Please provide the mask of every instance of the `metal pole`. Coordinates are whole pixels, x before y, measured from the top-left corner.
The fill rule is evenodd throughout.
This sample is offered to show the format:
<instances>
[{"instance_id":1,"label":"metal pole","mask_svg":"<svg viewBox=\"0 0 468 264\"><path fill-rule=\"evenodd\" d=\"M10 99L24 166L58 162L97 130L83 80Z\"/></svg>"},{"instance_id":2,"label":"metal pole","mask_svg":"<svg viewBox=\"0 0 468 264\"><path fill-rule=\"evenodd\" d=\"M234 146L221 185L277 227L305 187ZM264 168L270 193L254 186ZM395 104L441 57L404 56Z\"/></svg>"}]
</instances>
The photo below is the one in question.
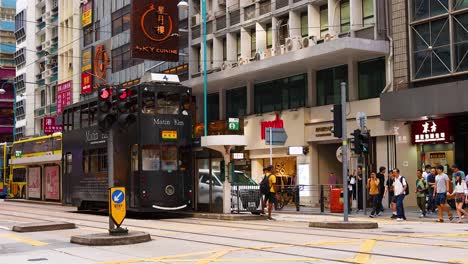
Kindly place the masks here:
<instances>
[{"instance_id":1,"label":"metal pole","mask_svg":"<svg viewBox=\"0 0 468 264\"><path fill-rule=\"evenodd\" d=\"M364 215L367 215L366 208L366 204L367 198L366 200L367 193L366 189L367 179L366 158L364 153L362 154L363 158L362 175L362 197L363 209Z\"/></svg>"},{"instance_id":2,"label":"metal pole","mask_svg":"<svg viewBox=\"0 0 468 264\"><path fill-rule=\"evenodd\" d=\"M13 142L16 141L16 86L13 82L13 91L14 95L13 110L14 110L13 112L14 116L13 135Z\"/></svg>"},{"instance_id":3,"label":"metal pole","mask_svg":"<svg viewBox=\"0 0 468 264\"><path fill-rule=\"evenodd\" d=\"M270 143L269 147L270 155L270 165L273 166L272 159L272 128L269 128Z\"/></svg>"},{"instance_id":4,"label":"metal pole","mask_svg":"<svg viewBox=\"0 0 468 264\"><path fill-rule=\"evenodd\" d=\"M108 186L109 188L114 187L114 171L113 146L113 135L112 130L111 128L108 132L107 146L108 176ZM109 231L115 229L115 226L110 214L110 200L109 202ZM110 193L109 195L110 198ZM109 191L110 192L110 188Z\"/></svg>"},{"instance_id":5,"label":"metal pole","mask_svg":"<svg viewBox=\"0 0 468 264\"><path fill-rule=\"evenodd\" d=\"M348 222L348 218L349 202L347 178L348 174L348 161L347 152L348 148L347 143L347 139L346 112L346 83L342 81L341 86L341 95L342 117L342 154L343 172L342 170L343 176L343 193L344 209L344 213L343 218L344 222Z\"/></svg>"},{"instance_id":6,"label":"metal pole","mask_svg":"<svg viewBox=\"0 0 468 264\"><path fill-rule=\"evenodd\" d=\"M206 0L202 0L202 19L203 35L203 39L202 43L203 47L203 90L204 101L203 99L204 105L204 136L207 136L208 128L207 130L208 125L207 118L207 42L206 25L207 21L206 12Z\"/></svg>"}]
</instances>

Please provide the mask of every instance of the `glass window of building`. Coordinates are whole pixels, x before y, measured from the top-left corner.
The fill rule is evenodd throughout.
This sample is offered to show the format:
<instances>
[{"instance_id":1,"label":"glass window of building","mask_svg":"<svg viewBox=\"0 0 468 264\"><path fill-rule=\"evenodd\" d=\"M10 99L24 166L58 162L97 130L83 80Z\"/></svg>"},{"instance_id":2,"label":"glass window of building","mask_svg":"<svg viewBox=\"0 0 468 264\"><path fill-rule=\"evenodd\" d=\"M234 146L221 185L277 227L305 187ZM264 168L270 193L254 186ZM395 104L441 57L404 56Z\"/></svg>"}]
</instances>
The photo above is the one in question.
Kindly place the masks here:
<instances>
[{"instance_id":1,"label":"glass window of building","mask_svg":"<svg viewBox=\"0 0 468 264\"><path fill-rule=\"evenodd\" d=\"M131 58L130 50L130 46L131 45L127 44L125 45L120 47L112 50L111 55L112 53L112 71L115 72L120 71L133 66L143 63L143 59L137 59Z\"/></svg>"},{"instance_id":2,"label":"glass window of building","mask_svg":"<svg viewBox=\"0 0 468 264\"><path fill-rule=\"evenodd\" d=\"M251 56L252 58L255 57L256 51L256 30L257 29L253 28L250 30L251 44L250 42L251 50Z\"/></svg>"},{"instance_id":3,"label":"glass window of building","mask_svg":"<svg viewBox=\"0 0 468 264\"><path fill-rule=\"evenodd\" d=\"M465 9L463 8L468 8L468 0L453 0L454 10Z\"/></svg>"},{"instance_id":4,"label":"glass window of building","mask_svg":"<svg viewBox=\"0 0 468 264\"><path fill-rule=\"evenodd\" d=\"M332 104L336 104L340 103L341 93L341 88L340 86L341 82L348 82L348 69L347 65L344 65L336 67L322 70L316 72L317 88L317 106Z\"/></svg>"},{"instance_id":5,"label":"glass window of building","mask_svg":"<svg viewBox=\"0 0 468 264\"><path fill-rule=\"evenodd\" d=\"M208 122L216 121L220 119L219 116L219 93L212 93L214 94L209 94L207 97L207 108Z\"/></svg>"},{"instance_id":6,"label":"glass window of building","mask_svg":"<svg viewBox=\"0 0 468 264\"><path fill-rule=\"evenodd\" d=\"M100 26L100 22L99 20L94 23L95 41L99 41L100 39L100 34L101 30Z\"/></svg>"},{"instance_id":7,"label":"glass window of building","mask_svg":"<svg viewBox=\"0 0 468 264\"><path fill-rule=\"evenodd\" d=\"M273 37L272 37L273 35L272 24L267 24L266 27L266 31L267 35L266 38L266 42L267 48L272 48L273 40L272 42Z\"/></svg>"},{"instance_id":8,"label":"glass window of building","mask_svg":"<svg viewBox=\"0 0 468 264\"><path fill-rule=\"evenodd\" d=\"M456 72L468 71L468 13L465 13L455 16L454 17L454 43L455 67ZM464 6L468 8L468 0L466 0Z\"/></svg>"},{"instance_id":9,"label":"glass window of building","mask_svg":"<svg viewBox=\"0 0 468 264\"><path fill-rule=\"evenodd\" d=\"M412 17L414 20L418 20L435 16L442 14L447 13L449 9L448 2L450 1L446 0L436 0L438 1L430 0L412 0L412 5L411 9L412 13Z\"/></svg>"},{"instance_id":10,"label":"glass window of building","mask_svg":"<svg viewBox=\"0 0 468 264\"><path fill-rule=\"evenodd\" d=\"M304 37L308 36L308 19L307 12L303 12L302 14L301 12L301 36Z\"/></svg>"},{"instance_id":11,"label":"glass window of building","mask_svg":"<svg viewBox=\"0 0 468 264\"><path fill-rule=\"evenodd\" d=\"M222 47L223 49L223 61L226 61L227 59L227 39L225 36L222 41L223 45Z\"/></svg>"},{"instance_id":12,"label":"glass window of building","mask_svg":"<svg viewBox=\"0 0 468 264\"><path fill-rule=\"evenodd\" d=\"M307 78L306 74L299 75L267 82L255 84L254 91L254 109L255 113L262 113L297 108L305 106L307 95Z\"/></svg>"},{"instance_id":13,"label":"glass window of building","mask_svg":"<svg viewBox=\"0 0 468 264\"><path fill-rule=\"evenodd\" d=\"M364 27L368 26L372 26L374 23L374 8L373 1L375 0L362 0L363 19L363 25Z\"/></svg>"},{"instance_id":14,"label":"glass window of building","mask_svg":"<svg viewBox=\"0 0 468 264\"><path fill-rule=\"evenodd\" d=\"M379 58L358 62L358 84L359 98L360 100L379 97L380 94L384 88L386 83L385 68L385 57Z\"/></svg>"},{"instance_id":15,"label":"glass window of building","mask_svg":"<svg viewBox=\"0 0 468 264\"><path fill-rule=\"evenodd\" d=\"M324 38L325 36L328 32L328 9L327 5L324 5L320 7L320 38Z\"/></svg>"},{"instance_id":16,"label":"glass window of building","mask_svg":"<svg viewBox=\"0 0 468 264\"><path fill-rule=\"evenodd\" d=\"M87 46L93 43L93 36L94 34L92 26L89 27L84 29L83 30L83 46Z\"/></svg>"},{"instance_id":17,"label":"glass window of building","mask_svg":"<svg viewBox=\"0 0 468 264\"><path fill-rule=\"evenodd\" d=\"M349 0L342 0L340 3L340 31L343 32L348 32L350 29L350 5Z\"/></svg>"},{"instance_id":18,"label":"glass window of building","mask_svg":"<svg viewBox=\"0 0 468 264\"><path fill-rule=\"evenodd\" d=\"M130 5L128 5L112 13L112 36L114 36L130 28L130 19L131 21L130 12Z\"/></svg>"},{"instance_id":19,"label":"glass window of building","mask_svg":"<svg viewBox=\"0 0 468 264\"><path fill-rule=\"evenodd\" d=\"M240 87L242 88L238 88L227 90L226 93L226 118L237 118L242 117L246 115L247 97L247 91L246 87Z\"/></svg>"},{"instance_id":20,"label":"glass window of building","mask_svg":"<svg viewBox=\"0 0 468 264\"><path fill-rule=\"evenodd\" d=\"M236 47L237 55L237 59L238 61L241 56L241 35L242 34L238 33L236 35Z\"/></svg>"},{"instance_id":21,"label":"glass window of building","mask_svg":"<svg viewBox=\"0 0 468 264\"><path fill-rule=\"evenodd\" d=\"M41 90L40 95L41 108L42 107L44 107L46 103L45 90Z\"/></svg>"}]
</instances>

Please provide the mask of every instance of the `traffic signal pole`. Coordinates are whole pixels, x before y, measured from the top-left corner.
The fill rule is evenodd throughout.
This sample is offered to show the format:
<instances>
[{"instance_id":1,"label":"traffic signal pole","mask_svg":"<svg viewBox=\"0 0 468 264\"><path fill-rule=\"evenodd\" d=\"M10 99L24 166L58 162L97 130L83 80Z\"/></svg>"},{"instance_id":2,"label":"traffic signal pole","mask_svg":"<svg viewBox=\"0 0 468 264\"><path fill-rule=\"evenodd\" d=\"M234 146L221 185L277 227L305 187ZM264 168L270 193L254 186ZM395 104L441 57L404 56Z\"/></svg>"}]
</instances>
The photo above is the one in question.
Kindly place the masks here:
<instances>
[{"instance_id":1,"label":"traffic signal pole","mask_svg":"<svg viewBox=\"0 0 468 264\"><path fill-rule=\"evenodd\" d=\"M108 132L107 145L107 159L108 165L107 163L108 169L108 183L109 193L111 190L110 188L114 187L114 163L113 152L114 154L113 145L113 132L111 128ZM110 211L109 212L109 232L115 229L115 226L111 216ZM110 209L110 200L109 202L109 211Z\"/></svg>"},{"instance_id":2,"label":"traffic signal pole","mask_svg":"<svg viewBox=\"0 0 468 264\"><path fill-rule=\"evenodd\" d=\"M343 190L344 212L343 218L344 222L348 222L349 199L348 190L348 159L347 155L348 151L347 130L346 117L346 83L342 81L341 86L341 107L342 135L341 137L342 141L342 155L343 173Z\"/></svg>"}]
</instances>

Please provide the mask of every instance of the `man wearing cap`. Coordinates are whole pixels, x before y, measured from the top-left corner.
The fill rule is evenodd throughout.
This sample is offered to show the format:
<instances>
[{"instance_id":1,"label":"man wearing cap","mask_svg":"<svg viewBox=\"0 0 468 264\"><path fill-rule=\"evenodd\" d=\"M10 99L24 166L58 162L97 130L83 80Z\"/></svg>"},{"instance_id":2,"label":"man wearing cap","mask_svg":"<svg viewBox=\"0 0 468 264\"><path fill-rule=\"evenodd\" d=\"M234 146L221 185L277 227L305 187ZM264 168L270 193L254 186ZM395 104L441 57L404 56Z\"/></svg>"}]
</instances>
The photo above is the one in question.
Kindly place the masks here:
<instances>
[{"instance_id":1,"label":"man wearing cap","mask_svg":"<svg viewBox=\"0 0 468 264\"><path fill-rule=\"evenodd\" d=\"M265 168L265 173L268 178L269 188L270 188L269 193L265 193L265 202L268 202L268 220L275 220L271 217L272 209L272 208L276 201L276 176L272 174L273 168L271 165Z\"/></svg>"}]
</instances>

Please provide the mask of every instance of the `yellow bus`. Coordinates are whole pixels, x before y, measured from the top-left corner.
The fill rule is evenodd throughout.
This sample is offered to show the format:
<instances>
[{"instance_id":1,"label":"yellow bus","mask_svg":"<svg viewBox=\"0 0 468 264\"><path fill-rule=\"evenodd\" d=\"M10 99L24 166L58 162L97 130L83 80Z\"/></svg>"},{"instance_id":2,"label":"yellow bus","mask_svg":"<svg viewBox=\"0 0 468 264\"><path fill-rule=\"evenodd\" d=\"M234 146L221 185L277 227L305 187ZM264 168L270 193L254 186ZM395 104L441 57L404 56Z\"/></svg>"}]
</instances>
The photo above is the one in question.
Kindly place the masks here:
<instances>
[{"instance_id":1,"label":"yellow bus","mask_svg":"<svg viewBox=\"0 0 468 264\"><path fill-rule=\"evenodd\" d=\"M10 174L9 163L10 155L11 143L0 143L0 197L7 197L10 189L9 186L9 172Z\"/></svg>"},{"instance_id":2,"label":"yellow bus","mask_svg":"<svg viewBox=\"0 0 468 264\"><path fill-rule=\"evenodd\" d=\"M62 146L62 133L56 133L52 135L31 138L13 142L11 149L10 172L10 184L11 188L10 197L29 199L50 200L60 201L61 197L61 172Z\"/></svg>"}]
</instances>

